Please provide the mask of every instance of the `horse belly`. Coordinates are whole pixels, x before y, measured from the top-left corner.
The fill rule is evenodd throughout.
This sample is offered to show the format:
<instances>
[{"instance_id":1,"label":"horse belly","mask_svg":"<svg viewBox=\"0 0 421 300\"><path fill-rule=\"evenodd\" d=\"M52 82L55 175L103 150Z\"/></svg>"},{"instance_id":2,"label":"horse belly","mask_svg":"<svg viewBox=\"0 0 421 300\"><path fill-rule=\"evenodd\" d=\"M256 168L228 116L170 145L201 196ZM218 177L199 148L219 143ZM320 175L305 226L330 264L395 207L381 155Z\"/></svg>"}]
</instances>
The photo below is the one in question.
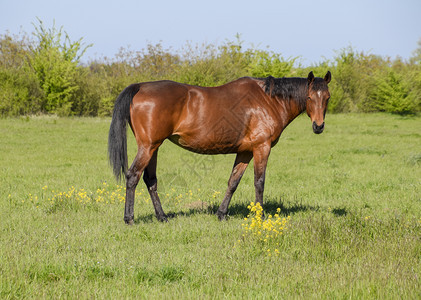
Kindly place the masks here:
<instances>
[{"instance_id":1,"label":"horse belly","mask_svg":"<svg viewBox=\"0 0 421 300\"><path fill-rule=\"evenodd\" d=\"M222 92L218 89L202 89L192 88L189 92L189 97L183 111L172 135L169 139L176 144L184 148L197 153L210 154L214 154L235 153L241 150L245 138L247 126L249 120L247 111L249 108L248 102L242 103L242 99L246 99L237 93L223 90Z\"/></svg>"},{"instance_id":2,"label":"horse belly","mask_svg":"<svg viewBox=\"0 0 421 300\"><path fill-rule=\"evenodd\" d=\"M178 145L188 150L196 153L207 154L219 154L234 153L238 152L238 149L241 144L240 138L241 139L240 135L237 131L226 128L216 128L218 129L203 130L199 132L191 133L178 133L171 136L169 140Z\"/></svg>"}]
</instances>

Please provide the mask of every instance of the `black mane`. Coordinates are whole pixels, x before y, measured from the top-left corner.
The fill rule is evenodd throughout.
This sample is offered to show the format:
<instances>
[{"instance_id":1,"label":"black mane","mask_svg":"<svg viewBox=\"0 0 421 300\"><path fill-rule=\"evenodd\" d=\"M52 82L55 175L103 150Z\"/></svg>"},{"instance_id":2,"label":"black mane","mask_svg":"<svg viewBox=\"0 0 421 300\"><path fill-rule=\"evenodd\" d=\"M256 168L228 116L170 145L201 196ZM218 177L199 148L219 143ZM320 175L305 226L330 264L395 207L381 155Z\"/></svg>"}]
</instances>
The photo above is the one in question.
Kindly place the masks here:
<instances>
[{"instance_id":1,"label":"black mane","mask_svg":"<svg viewBox=\"0 0 421 300\"><path fill-rule=\"evenodd\" d=\"M297 99L306 98L307 96L307 92L308 86L306 78L299 78L295 77L289 78L275 78L270 76L265 79L265 92L269 95L273 96L277 96L283 99L289 99L293 98Z\"/></svg>"},{"instance_id":2,"label":"black mane","mask_svg":"<svg viewBox=\"0 0 421 300\"><path fill-rule=\"evenodd\" d=\"M304 111L306 108L306 104L308 93L308 79L306 78L293 77L287 78L286 77L280 78L275 78L271 76L262 79L264 82L264 87L265 93L273 97L276 97L281 100L291 101L292 100L298 104L300 111ZM318 91L319 90L326 90L327 86L326 82L321 78L316 77L313 82L312 86L312 90Z\"/></svg>"},{"instance_id":3,"label":"black mane","mask_svg":"<svg viewBox=\"0 0 421 300\"><path fill-rule=\"evenodd\" d=\"M267 94L273 97L276 97L281 100L291 101L292 100L296 101L299 107L300 111L304 111L306 107L306 102L308 94L308 82L306 78L300 78L296 77L286 78L287 77L279 78L275 78L269 75L264 81L264 87L266 94Z\"/></svg>"}]
</instances>

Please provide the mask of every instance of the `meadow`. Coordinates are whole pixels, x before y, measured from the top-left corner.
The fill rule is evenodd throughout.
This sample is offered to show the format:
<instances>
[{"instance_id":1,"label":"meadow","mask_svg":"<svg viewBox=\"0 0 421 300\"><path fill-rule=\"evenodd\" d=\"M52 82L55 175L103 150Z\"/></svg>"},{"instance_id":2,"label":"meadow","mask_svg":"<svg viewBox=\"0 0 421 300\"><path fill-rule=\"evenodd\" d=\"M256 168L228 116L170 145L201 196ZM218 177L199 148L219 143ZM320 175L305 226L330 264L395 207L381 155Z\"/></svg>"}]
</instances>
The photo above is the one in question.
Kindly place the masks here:
<instances>
[{"instance_id":1,"label":"meadow","mask_svg":"<svg viewBox=\"0 0 421 300\"><path fill-rule=\"evenodd\" d=\"M261 217L261 208L251 203L254 199L253 168L249 166L231 202L228 221L219 222L215 213L222 199L234 159L233 155L202 156L188 152L166 141L158 154L158 187L164 210L171 217L168 223L158 222L143 182L138 185L135 204L135 226L126 226L123 221L124 199L124 183L115 182L107 160L107 140L110 118L64 118L41 116L0 119L0 299L43 298L141 298L187 299L242 298L273 299L288 298L415 299L421 297L421 117L384 114L327 114L324 134L313 135L308 116L301 116L286 129L271 154L267 170L263 210L266 218ZM136 149L134 137L129 133L129 159L133 159Z\"/></svg>"}]
</instances>

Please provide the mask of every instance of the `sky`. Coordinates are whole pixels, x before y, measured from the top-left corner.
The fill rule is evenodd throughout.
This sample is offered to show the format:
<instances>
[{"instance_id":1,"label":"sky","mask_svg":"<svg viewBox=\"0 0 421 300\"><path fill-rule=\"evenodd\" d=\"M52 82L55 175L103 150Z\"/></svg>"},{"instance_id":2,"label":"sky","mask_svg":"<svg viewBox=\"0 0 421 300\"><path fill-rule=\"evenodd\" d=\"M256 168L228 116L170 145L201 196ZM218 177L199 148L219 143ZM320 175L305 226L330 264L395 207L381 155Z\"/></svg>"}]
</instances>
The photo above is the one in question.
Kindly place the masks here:
<instances>
[{"instance_id":1,"label":"sky","mask_svg":"<svg viewBox=\"0 0 421 300\"><path fill-rule=\"evenodd\" d=\"M355 0L351 1L317 0L263 0L259 1L215 0L210 1L170 0L145 1L105 0L0 0L0 34L18 34L22 31L32 33L39 17L49 29L55 20L56 27L62 27L74 42L80 38L87 44L93 44L84 55L83 60L87 61L104 57L113 58L122 47L140 51L149 44L162 43L164 48L176 51L188 42L195 44L207 43L220 45L227 41L236 41L236 34L240 34L244 47L263 49L279 53L285 58L299 57L299 61L304 65L310 65L334 58L341 49L351 46L357 51L394 58L398 56L404 59L409 59L421 39L421 0Z\"/></svg>"}]
</instances>

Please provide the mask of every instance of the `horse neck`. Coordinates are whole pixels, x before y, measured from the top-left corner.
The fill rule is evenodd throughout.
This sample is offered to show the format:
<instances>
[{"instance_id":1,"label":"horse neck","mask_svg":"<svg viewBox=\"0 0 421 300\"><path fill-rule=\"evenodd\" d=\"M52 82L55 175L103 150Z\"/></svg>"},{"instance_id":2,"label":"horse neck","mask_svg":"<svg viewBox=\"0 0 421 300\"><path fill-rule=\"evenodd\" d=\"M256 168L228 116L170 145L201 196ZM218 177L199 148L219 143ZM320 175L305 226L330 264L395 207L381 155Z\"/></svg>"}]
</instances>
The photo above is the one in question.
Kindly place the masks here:
<instances>
[{"instance_id":1,"label":"horse neck","mask_svg":"<svg viewBox=\"0 0 421 300\"><path fill-rule=\"evenodd\" d=\"M285 119L283 123L285 123L286 121L285 127L297 117L301 114L306 110L305 99L302 99L290 98L288 99L278 99L280 113L281 115L285 116Z\"/></svg>"},{"instance_id":2,"label":"horse neck","mask_svg":"<svg viewBox=\"0 0 421 300\"><path fill-rule=\"evenodd\" d=\"M307 79L303 78L278 78L268 77L265 81L264 85L266 93L271 97L276 99L281 105L285 109L290 110L294 118L303 112L306 108L307 91L308 87L307 83Z\"/></svg>"},{"instance_id":3,"label":"horse neck","mask_svg":"<svg viewBox=\"0 0 421 300\"><path fill-rule=\"evenodd\" d=\"M278 104L278 109L281 115L284 116L286 122L285 126L287 125L306 110L306 105L307 95L306 90L307 86L303 84L297 86L296 89L290 90L288 94L278 95L272 96Z\"/></svg>"},{"instance_id":4,"label":"horse neck","mask_svg":"<svg viewBox=\"0 0 421 300\"><path fill-rule=\"evenodd\" d=\"M306 110L307 88L307 80L303 78L277 78L270 77L262 79L255 79L256 82L269 98L270 103L276 104L276 109L279 113L281 125L284 128L299 115Z\"/></svg>"}]
</instances>

